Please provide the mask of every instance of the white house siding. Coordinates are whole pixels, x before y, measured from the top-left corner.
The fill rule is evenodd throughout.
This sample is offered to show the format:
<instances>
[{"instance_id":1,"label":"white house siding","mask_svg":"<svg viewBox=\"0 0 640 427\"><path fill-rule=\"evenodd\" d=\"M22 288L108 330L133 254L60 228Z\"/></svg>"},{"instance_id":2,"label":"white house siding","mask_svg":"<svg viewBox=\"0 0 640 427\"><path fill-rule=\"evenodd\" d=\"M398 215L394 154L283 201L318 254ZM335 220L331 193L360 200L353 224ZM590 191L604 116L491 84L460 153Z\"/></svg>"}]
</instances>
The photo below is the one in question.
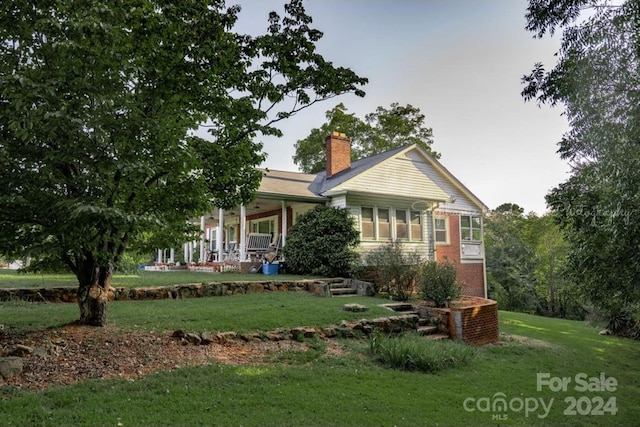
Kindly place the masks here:
<instances>
[{"instance_id":1,"label":"white house siding","mask_svg":"<svg viewBox=\"0 0 640 427\"><path fill-rule=\"evenodd\" d=\"M401 158L394 157L389 159L333 188L332 191L347 190L351 192L363 192L402 197L406 197L413 201L422 200L445 200L450 196L432 179L424 179L436 175L434 171L427 172L427 165L424 161L420 163Z\"/></svg>"},{"instance_id":2,"label":"white house siding","mask_svg":"<svg viewBox=\"0 0 640 427\"><path fill-rule=\"evenodd\" d=\"M402 198L374 195L370 196L358 195L348 195L346 199L347 205L351 212L357 219L356 224L359 230L361 229L360 215L362 206L398 209L404 209L411 210L412 199L407 200ZM423 240L419 241L402 241L403 247L408 251L416 250L424 259L433 259L433 253L432 223L430 214L423 212L421 224ZM362 253L379 247L390 242L390 240L362 240L358 251ZM395 223L395 210L392 216L392 228Z\"/></svg>"},{"instance_id":3,"label":"white house siding","mask_svg":"<svg viewBox=\"0 0 640 427\"><path fill-rule=\"evenodd\" d=\"M460 189L456 186L441 172L425 160L423 156L415 150L407 151L404 156L398 156L397 162L411 164L412 166L404 166L403 169L408 169L415 168L428 177L431 182L432 182L445 192L448 196L444 198L450 201L452 196L456 201L452 203L448 202L440 203L439 209L466 212L476 212L480 213L478 206Z\"/></svg>"},{"instance_id":4,"label":"white house siding","mask_svg":"<svg viewBox=\"0 0 640 427\"><path fill-rule=\"evenodd\" d=\"M329 206L333 208L343 208L347 207L346 196L345 194L341 194L343 195L338 195L331 197L330 201L328 203Z\"/></svg>"}]
</instances>

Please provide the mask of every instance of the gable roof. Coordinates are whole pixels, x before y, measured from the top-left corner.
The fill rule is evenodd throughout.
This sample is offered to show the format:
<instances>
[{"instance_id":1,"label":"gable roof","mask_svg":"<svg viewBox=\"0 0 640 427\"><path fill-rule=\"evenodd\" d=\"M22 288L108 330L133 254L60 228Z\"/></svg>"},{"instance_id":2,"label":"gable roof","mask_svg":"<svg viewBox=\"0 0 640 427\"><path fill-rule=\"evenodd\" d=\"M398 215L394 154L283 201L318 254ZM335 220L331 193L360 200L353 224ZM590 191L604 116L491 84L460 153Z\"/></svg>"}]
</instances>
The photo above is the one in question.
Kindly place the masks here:
<instances>
[{"instance_id":1,"label":"gable roof","mask_svg":"<svg viewBox=\"0 0 640 427\"><path fill-rule=\"evenodd\" d=\"M416 143L394 149L352 162L349 168L326 179L326 171L315 174L308 174L297 172L273 171L266 171L258 191L261 196L285 196L302 200L317 201L328 200L332 191L341 189L349 191L349 184L365 178L368 172L375 173L374 168L382 170L386 167L382 164L388 163L387 168L395 168L390 162L398 159L411 160L407 157L419 158L421 162L430 166L430 172L423 175L416 171L417 178L430 180L427 191L431 200L444 202L449 199L453 192L463 195L473 205L483 212L489 211L488 207L479 199L446 168L428 152ZM444 207L454 208L448 201Z\"/></svg>"}]
</instances>

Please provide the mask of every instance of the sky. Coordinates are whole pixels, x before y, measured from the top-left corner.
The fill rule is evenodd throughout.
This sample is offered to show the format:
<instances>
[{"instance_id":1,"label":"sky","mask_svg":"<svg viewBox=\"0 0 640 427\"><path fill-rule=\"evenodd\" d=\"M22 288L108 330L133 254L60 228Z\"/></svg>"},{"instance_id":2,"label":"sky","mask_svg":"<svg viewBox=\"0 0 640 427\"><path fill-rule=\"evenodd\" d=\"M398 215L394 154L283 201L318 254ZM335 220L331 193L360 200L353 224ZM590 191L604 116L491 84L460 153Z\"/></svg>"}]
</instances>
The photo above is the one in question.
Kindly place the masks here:
<instances>
[{"instance_id":1,"label":"sky","mask_svg":"<svg viewBox=\"0 0 640 427\"><path fill-rule=\"evenodd\" d=\"M557 156L557 144L568 127L561 108L540 107L534 102L525 103L520 94L522 87L520 80L538 61L550 68L555 64L554 57L560 42L559 37L536 39L524 29L527 0L306 0L304 4L308 14L313 17L313 27L322 31L324 36L317 44L318 52L337 66L344 66L369 79L363 99L349 93L315 105L278 125L284 134L282 138L261 137L268 158L262 166L270 169L294 171L299 170L292 160L295 142L306 137L312 128L320 127L325 121L325 112L341 102L361 119L379 106L388 107L392 102L418 107L425 116L426 125L433 129L434 141L432 148L441 154L440 162L492 210L503 203L516 203L529 212L544 214L547 210L544 198L548 191L568 178L569 166ZM242 9L236 31L244 33L264 33L269 10L283 11L284 0L230 0L227 4L240 4Z\"/></svg>"}]
</instances>

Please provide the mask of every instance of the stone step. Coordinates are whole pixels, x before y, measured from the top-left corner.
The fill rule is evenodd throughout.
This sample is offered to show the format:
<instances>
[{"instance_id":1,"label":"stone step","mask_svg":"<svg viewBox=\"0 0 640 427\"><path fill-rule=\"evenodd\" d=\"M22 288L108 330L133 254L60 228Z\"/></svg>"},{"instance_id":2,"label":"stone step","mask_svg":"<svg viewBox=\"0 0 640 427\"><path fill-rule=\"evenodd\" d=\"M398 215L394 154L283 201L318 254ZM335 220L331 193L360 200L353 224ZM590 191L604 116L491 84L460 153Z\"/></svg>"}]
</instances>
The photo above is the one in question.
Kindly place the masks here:
<instances>
[{"instance_id":1,"label":"stone step","mask_svg":"<svg viewBox=\"0 0 640 427\"><path fill-rule=\"evenodd\" d=\"M435 334L438 330L439 329L435 326L419 326L417 329L418 334L423 335L430 335Z\"/></svg>"},{"instance_id":2,"label":"stone step","mask_svg":"<svg viewBox=\"0 0 640 427\"><path fill-rule=\"evenodd\" d=\"M429 319L423 318L419 318L418 325L421 326L432 326L432 325ZM414 313L417 314L419 313ZM413 312L412 314L414 314Z\"/></svg>"},{"instance_id":3,"label":"stone step","mask_svg":"<svg viewBox=\"0 0 640 427\"><path fill-rule=\"evenodd\" d=\"M357 295L357 290L352 288L331 288L330 291L332 296L352 296Z\"/></svg>"},{"instance_id":4,"label":"stone step","mask_svg":"<svg viewBox=\"0 0 640 427\"><path fill-rule=\"evenodd\" d=\"M427 335L423 336L427 339L434 340L447 340L451 338L448 335L444 334L429 334L431 335Z\"/></svg>"},{"instance_id":5,"label":"stone step","mask_svg":"<svg viewBox=\"0 0 640 427\"><path fill-rule=\"evenodd\" d=\"M402 302L398 303L394 303L384 304L385 307L397 312L406 312L413 311L413 305L410 303L405 303Z\"/></svg>"}]
</instances>

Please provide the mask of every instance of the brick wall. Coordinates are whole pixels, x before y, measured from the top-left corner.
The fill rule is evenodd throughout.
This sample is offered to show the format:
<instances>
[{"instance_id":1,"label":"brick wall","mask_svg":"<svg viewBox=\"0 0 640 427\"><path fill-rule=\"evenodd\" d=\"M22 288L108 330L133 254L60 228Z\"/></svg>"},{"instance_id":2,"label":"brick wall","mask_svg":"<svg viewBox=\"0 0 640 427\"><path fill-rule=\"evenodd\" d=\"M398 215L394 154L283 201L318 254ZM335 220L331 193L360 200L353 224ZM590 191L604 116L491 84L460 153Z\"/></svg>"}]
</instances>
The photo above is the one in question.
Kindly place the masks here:
<instances>
[{"instance_id":1,"label":"brick wall","mask_svg":"<svg viewBox=\"0 0 640 427\"><path fill-rule=\"evenodd\" d=\"M499 341L499 328L498 319L497 302L492 300L476 297L464 297L452 304L449 331L452 338L462 339L464 342L475 345L482 345ZM459 338L460 331L462 335Z\"/></svg>"},{"instance_id":2,"label":"brick wall","mask_svg":"<svg viewBox=\"0 0 640 427\"><path fill-rule=\"evenodd\" d=\"M449 244L437 244L435 257L438 262L443 262L447 260L453 263L456 268L458 282L463 286L462 294L472 296L481 297L485 297L484 268L482 261L476 262L468 262L463 263L461 259L460 243L460 223L458 214L449 214L437 213L438 216L447 216L449 229Z\"/></svg>"}]
</instances>

